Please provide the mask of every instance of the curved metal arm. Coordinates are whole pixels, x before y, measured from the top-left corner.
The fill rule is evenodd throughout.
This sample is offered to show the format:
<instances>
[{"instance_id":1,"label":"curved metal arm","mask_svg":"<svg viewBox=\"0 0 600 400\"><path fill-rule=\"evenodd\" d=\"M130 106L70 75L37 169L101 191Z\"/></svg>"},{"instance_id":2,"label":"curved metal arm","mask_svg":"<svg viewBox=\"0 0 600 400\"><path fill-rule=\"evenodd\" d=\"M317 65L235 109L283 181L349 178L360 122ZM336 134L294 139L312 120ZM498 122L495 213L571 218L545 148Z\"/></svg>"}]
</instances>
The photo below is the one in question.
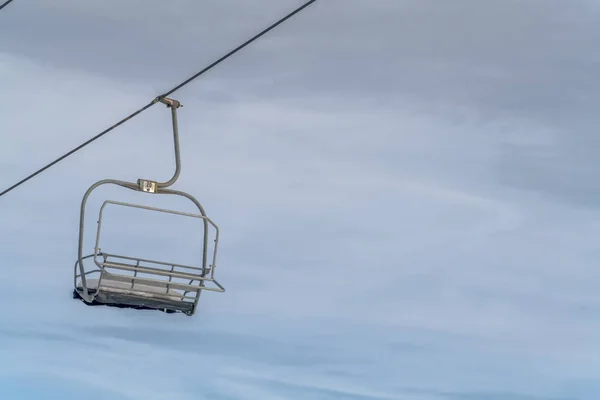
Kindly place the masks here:
<instances>
[{"instance_id":1,"label":"curved metal arm","mask_svg":"<svg viewBox=\"0 0 600 400\"><path fill-rule=\"evenodd\" d=\"M180 174L181 169L180 150L178 133L177 110L180 106L182 106L180 102L176 100L165 98L160 99L160 101L165 104L171 109L173 133L174 147L176 168L173 177L169 180L165 182L156 182L157 187L161 188L165 188L170 186L174 184L178 178Z\"/></svg>"}]
</instances>

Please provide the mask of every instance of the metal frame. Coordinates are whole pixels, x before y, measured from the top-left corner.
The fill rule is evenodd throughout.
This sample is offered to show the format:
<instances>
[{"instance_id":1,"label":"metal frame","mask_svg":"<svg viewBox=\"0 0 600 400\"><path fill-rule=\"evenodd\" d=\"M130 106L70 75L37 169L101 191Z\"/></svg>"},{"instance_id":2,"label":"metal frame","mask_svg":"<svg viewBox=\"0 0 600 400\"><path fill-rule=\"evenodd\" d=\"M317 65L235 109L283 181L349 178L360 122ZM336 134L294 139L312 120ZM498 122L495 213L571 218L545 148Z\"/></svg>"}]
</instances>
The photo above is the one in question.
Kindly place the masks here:
<instances>
[{"instance_id":1,"label":"metal frame","mask_svg":"<svg viewBox=\"0 0 600 400\"><path fill-rule=\"evenodd\" d=\"M219 233L219 228L206 214L204 209L197 199L183 191L168 189L179 178L181 167L177 118L177 109L182 105L176 100L165 98L159 100L171 108L176 169L172 178L164 183L145 179L138 179L137 184L129 182L111 179L100 180L89 187L82 199L80 213L78 256L74 266L74 295L89 304L97 303L109 305L128 306L139 308L162 309L169 311L181 311L190 316L195 313L202 290L224 292L225 288L214 279ZM106 253L101 252L99 245L103 213L105 207L110 204L172 214L201 219L204 227L202 260L200 266L190 266ZM106 200L100 208L94 253L83 257L84 225L86 203L91 193L98 187L107 184L112 184L132 190L153 194L166 194L182 196L193 202L201 214L194 214L110 200ZM208 234L209 224L215 228L215 234L212 263L208 264ZM97 288L90 288L87 281L88 274L100 273ZM91 257L98 268L86 272L83 261ZM135 287L136 283L148 287L165 288L164 294ZM133 276L108 272L106 269L133 272ZM140 265L143 263L171 267L167 269ZM152 279L139 277L139 273L153 275ZM175 282L174 279L187 279L188 283ZM217 287L206 287L204 282L211 282ZM124 288L122 283L131 283L131 288ZM184 291L171 293L170 290ZM122 284L115 286L114 281ZM77 281L79 277L81 281L81 286ZM187 294L194 293L193 297Z\"/></svg>"}]
</instances>

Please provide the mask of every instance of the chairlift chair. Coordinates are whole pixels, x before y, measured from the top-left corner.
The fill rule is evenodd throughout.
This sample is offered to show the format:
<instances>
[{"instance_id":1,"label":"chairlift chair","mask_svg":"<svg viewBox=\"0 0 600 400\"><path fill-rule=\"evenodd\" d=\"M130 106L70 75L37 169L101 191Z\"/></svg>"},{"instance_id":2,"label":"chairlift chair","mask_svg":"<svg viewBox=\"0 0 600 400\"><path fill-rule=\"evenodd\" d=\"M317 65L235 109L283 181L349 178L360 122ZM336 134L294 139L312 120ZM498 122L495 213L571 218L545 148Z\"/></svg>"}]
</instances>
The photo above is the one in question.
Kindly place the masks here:
<instances>
[{"instance_id":1,"label":"chairlift chair","mask_svg":"<svg viewBox=\"0 0 600 400\"><path fill-rule=\"evenodd\" d=\"M159 182L146 179L138 179L136 183L108 179L100 180L89 187L82 199L80 214L78 256L74 266L74 285L73 298L78 299L88 305L102 305L126 308L158 310L169 313L180 312L190 316L196 312L200 295L203 290L222 292L226 290L214 279L219 233L219 228L206 214L204 209L197 199L185 192L167 188L176 182L181 170L177 117L177 109L182 105L176 100L160 97L156 99L171 109L176 168L173 178L166 182ZM203 236L203 250L201 264L192 266L110 253L99 248L103 211L110 205L178 215L202 220L204 229ZM110 200L105 200L100 209L99 214L94 253L83 256L84 222L86 203L93 190L108 183L148 194L161 194L182 196L193 202L200 213L195 214ZM214 228L214 246L208 247L209 224ZM87 269L83 262L91 257L97 268ZM212 251L209 264L209 249Z\"/></svg>"}]
</instances>

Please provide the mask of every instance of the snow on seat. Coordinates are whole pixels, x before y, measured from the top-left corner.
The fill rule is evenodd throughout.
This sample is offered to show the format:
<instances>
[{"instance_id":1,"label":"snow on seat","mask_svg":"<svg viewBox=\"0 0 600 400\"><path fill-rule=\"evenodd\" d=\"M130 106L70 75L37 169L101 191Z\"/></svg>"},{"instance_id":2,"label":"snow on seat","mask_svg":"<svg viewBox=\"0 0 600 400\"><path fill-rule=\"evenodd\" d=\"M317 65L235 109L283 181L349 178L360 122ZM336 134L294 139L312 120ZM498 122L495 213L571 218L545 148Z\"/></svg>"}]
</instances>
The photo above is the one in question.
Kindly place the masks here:
<instances>
[{"instance_id":1,"label":"snow on seat","mask_svg":"<svg viewBox=\"0 0 600 400\"><path fill-rule=\"evenodd\" d=\"M111 276L105 276L102 280L102 290L109 291L113 291L117 293L129 294L133 296L159 297L165 297L176 301L181 299L184 292L175 289L164 287L164 288L142 284L135 282L133 284L126 282L122 279L115 279ZM87 279L87 287L89 290L98 291L98 287L100 279ZM83 288L80 280L77 287L81 291Z\"/></svg>"},{"instance_id":2,"label":"snow on seat","mask_svg":"<svg viewBox=\"0 0 600 400\"><path fill-rule=\"evenodd\" d=\"M213 264L205 268L168 263L105 253L97 249L97 253L89 255L82 259L94 257L94 262L99 268L80 274L79 262L75 262L75 297L85 300L83 294L88 293L88 302L95 305L99 304L112 305L122 307L143 308L164 310L173 312L178 311L190 315L194 313L201 290L224 291L223 287L209 274L213 271ZM206 287L207 282L213 282L217 287Z\"/></svg>"}]
</instances>

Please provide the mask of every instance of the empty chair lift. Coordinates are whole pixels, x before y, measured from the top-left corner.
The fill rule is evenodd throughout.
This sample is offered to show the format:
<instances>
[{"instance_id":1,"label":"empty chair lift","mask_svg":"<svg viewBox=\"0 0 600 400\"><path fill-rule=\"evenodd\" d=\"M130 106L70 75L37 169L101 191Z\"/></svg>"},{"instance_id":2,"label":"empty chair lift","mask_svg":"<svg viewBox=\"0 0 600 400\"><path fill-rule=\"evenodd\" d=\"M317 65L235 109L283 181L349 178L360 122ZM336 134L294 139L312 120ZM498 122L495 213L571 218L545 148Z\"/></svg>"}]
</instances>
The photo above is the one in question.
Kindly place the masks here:
<instances>
[{"instance_id":1,"label":"empty chair lift","mask_svg":"<svg viewBox=\"0 0 600 400\"><path fill-rule=\"evenodd\" d=\"M74 286L73 297L81 300L89 305L100 305L144 309L153 309L168 312L180 312L192 316L196 311L200 295L203 290L223 292L226 290L214 279L219 233L218 227L206 214L200 203L191 194L167 188L177 181L181 169L177 119L177 109L181 106L178 101L165 98L157 99L171 109L172 115L176 170L174 175L167 183L141 179L134 183L109 179L98 181L87 190L81 202L78 256L74 266ZM200 219L203 224L203 249L201 263L191 266L109 253L99 249L99 243L104 210L108 205L140 209L148 211L166 213ZM110 200L106 200L100 208L94 253L83 257L84 219L87 200L93 190L104 184L113 184L133 190L151 194L167 194L185 197L194 203L200 214L195 214ZM214 230L213 246L208 246L209 226ZM84 264L84 260L92 258L96 268L87 269Z\"/></svg>"}]
</instances>

